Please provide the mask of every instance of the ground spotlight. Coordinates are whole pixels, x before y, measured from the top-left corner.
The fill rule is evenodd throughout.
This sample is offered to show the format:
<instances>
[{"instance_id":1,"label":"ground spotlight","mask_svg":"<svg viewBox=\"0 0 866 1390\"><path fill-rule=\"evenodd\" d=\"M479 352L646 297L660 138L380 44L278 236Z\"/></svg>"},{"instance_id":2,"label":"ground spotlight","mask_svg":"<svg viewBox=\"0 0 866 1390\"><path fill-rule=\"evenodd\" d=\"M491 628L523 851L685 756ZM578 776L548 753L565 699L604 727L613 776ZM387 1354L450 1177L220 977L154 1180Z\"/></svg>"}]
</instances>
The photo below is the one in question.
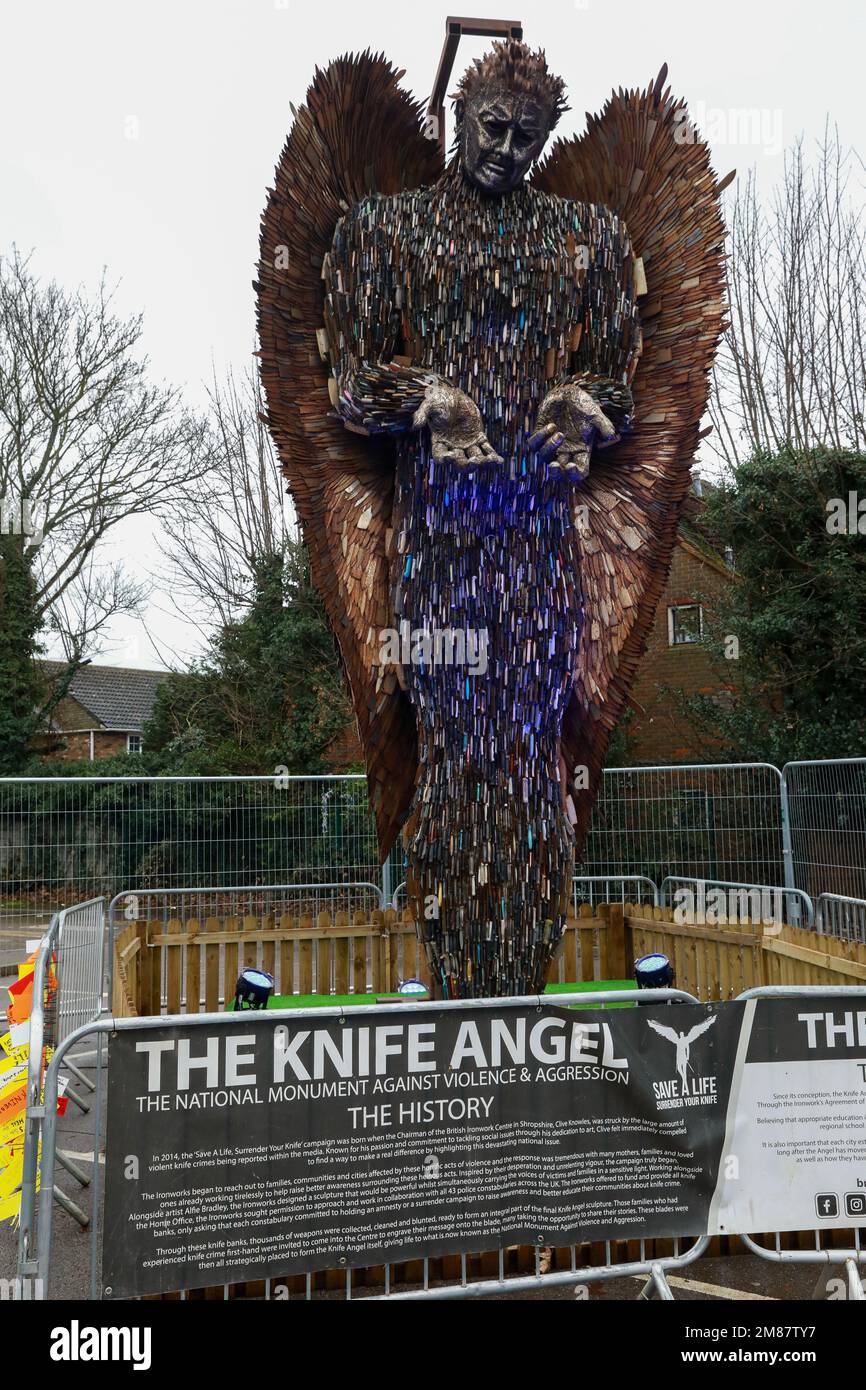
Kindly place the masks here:
<instances>
[{"instance_id":1,"label":"ground spotlight","mask_svg":"<svg viewBox=\"0 0 866 1390\"><path fill-rule=\"evenodd\" d=\"M235 995L235 1010L259 1010L267 1008L268 1000L274 991L274 978L269 973L253 968L243 970L237 981Z\"/></svg>"},{"instance_id":2,"label":"ground spotlight","mask_svg":"<svg viewBox=\"0 0 866 1390\"><path fill-rule=\"evenodd\" d=\"M639 989L665 988L670 986L674 979L674 973L668 957L660 953L651 953L636 960L634 966L634 976Z\"/></svg>"}]
</instances>

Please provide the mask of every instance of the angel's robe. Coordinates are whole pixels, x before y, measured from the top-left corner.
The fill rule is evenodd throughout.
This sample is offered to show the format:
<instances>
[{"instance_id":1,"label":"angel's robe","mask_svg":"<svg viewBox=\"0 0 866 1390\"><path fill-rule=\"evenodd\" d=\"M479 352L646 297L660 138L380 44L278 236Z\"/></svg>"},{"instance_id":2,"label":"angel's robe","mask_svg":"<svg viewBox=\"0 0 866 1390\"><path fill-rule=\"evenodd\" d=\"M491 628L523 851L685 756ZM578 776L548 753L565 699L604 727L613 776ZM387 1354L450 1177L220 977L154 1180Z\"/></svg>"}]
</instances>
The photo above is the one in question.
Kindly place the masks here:
<instances>
[{"instance_id":1,"label":"angel's robe","mask_svg":"<svg viewBox=\"0 0 866 1390\"><path fill-rule=\"evenodd\" d=\"M521 994L541 990L564 925L573 865L573 840L558 741L576 669L583 610L578 532L580 486L550 471L527 446L539 405L550 387L588 370L622 383L630 380L640 345L630 240L622 220L605 208L555 197L524 185L498 198L481 195L454 165L431 189L364 199L339 222L326 266L326 325L337 358L331 397L349 427L396 436L397 464L391 564L394 624L415 655L403 669L419 732L419 777L406 831L407 879L424 932L433 979L444 996ZM469 395L479 407L488 439L505 463L472 470L433 462L428 439L410 430L429 373L436 373Z\"/></svg>"}]
</instances>

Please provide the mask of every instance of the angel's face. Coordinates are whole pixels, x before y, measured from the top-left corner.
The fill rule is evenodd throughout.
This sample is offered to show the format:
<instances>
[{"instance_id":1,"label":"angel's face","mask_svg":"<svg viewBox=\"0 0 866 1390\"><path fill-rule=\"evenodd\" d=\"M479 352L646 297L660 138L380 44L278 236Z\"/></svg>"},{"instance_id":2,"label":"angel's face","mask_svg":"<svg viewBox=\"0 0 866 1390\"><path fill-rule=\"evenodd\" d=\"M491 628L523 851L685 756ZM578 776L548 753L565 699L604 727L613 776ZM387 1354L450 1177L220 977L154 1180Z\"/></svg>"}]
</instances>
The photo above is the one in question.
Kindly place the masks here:
<instances>
[{"instance_id":1,"label":"angel's face","mask_svg":"<svg viewBox=\"0 0 866 1390\"><path fill-rule=\"evenodd\" d=\"M492 195L506 193L518 185L543 148L550 131L550 112L531 95L501 89L482 89L464 111L460 134L460 156L464 173L482 192Z\"/></svg>"}]
</instances>

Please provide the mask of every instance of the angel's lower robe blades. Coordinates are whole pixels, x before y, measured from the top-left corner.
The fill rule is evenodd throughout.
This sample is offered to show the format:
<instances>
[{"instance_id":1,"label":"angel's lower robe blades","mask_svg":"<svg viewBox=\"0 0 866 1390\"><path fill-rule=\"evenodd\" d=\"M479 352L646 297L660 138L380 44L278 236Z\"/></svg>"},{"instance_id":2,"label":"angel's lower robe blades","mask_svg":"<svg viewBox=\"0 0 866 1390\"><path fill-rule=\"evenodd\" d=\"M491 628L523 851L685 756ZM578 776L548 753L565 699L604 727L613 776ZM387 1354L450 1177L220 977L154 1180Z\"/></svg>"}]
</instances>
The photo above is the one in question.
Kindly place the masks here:
<instances>
[{"instance_id":1,"label":"angel's lower robe blades","mask_svg":"<svg viewBox=\"0 0 866 1390\"><path fill-rule=\"evenodd\" d=\"M398 470L399 552L395 560L395 602L406 629L428 633L452 632L456 640L427 662L412 662L404 671L420 729L421 771L406 835L409 881L433 976L446 997L521 994L543 990L553 952L563 932L572 871L573 834L565 811L559 764L559 737L578 652L582 616L569 487L533 457L472 471L432 462L428 450L407 449ZM464 650L482 657L473 664L448 658Z\"/></svg>"}]
</instances>

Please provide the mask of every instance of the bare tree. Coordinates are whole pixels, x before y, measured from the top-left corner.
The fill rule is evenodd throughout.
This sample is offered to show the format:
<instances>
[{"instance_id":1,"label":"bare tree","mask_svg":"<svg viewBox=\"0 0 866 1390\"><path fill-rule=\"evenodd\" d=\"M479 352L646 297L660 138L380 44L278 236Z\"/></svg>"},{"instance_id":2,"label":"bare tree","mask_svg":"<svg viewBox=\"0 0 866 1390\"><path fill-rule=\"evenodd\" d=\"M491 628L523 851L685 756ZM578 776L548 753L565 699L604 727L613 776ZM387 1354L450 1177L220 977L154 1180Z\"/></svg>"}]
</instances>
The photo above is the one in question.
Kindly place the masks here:
<instances>
[{"instance_id":1,"label":"bare tree","mask_svg":"<svg viewBox=\"0 0 866 1390\"><path fill-rule=\"evenodd\" d=\"M221 382L215 373L209 389L212 471L185 489L182 505L173 508L163 524L166 541L161 547L171 575L173 592L200 605L203 620L225 627L244 613L253 597L257 563L264 557L284 554L288 545L296 540L293 510L263 415L264 409L258 375L251 366L237 379L230 371Z\"/></svg>"},{"instance_id":2,"label":"bare tree","mask_svg":"<svg viewBox=\"0 0 866 1390\"><path fill-rule=\"evenodd\" d=\"M727 466L757 451L777 452L786 445L802 450L819 444L860 450L866 439L863 396L866 389L866 222L849 195L854 156L841 146L837 131L827 128L811 165L801 140L786 154L783 178L766 207L761 203L753 171L737 189L730 221L729 256L730 323L715 369L710 409L714 430L708 442Z\"/></svg>"},{"instance_id":3,"label":"bare tree","mask_svg":"<svg viewBox=\"0 0 866 1390\"><path fill-rule=\"evenodd\" d=\"M16 251L0 260L0 488L5 529L19 527L30 536L39 617L61 636L69 659L78 660L98 643L107 623L117 613L138 611L144 595L143 587L127 578L121 565L103 563L99 546L123 520L138 515L158 515L210 466L205 425L181 405L176 390L147 381L147 360L137 354L143 324L140 315L124 321L116 316L104 278L93 296L80 289L68 293L54 282L43 283L32 272L28 261Z\"/></svg>"}]
</instances>

